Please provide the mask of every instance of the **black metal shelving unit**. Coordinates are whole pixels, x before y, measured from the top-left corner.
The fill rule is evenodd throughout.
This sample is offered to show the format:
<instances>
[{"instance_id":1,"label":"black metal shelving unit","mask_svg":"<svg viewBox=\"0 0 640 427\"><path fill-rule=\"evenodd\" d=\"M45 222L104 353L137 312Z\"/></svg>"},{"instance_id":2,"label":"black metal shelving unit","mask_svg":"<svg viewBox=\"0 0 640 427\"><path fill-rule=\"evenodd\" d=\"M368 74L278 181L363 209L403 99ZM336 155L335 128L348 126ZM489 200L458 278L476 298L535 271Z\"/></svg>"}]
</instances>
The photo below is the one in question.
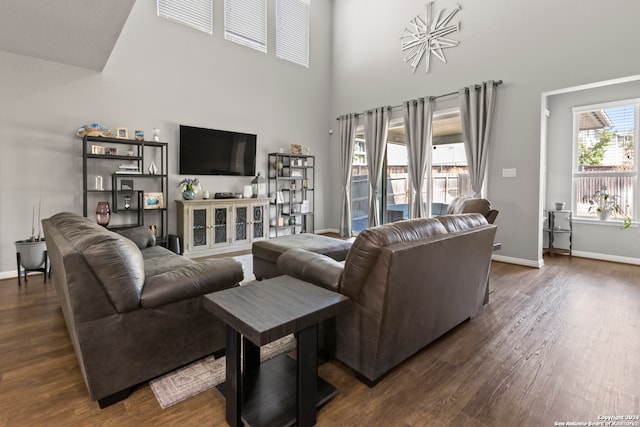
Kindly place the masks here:
<instances>
[{"instance_id":1,"label":"black metal shelving unit","mask_svg":"<svg viewBox=\"0 0 640 427\"><path fill-rule=\"evenodd\" d=\"M168 231L168 143L162 142L90 136L83 136L83 215L88 218L99 201L108 201L111 209L111 219L108 228L114 230L139 226L156 226L158 244L166 244ZM145 196L153 193L162 194L162 206L156 207L145 206ZM137 173L131 173L118 171L118 162L137 166ZM90 184L91 175L103 177L103 189L97 189ZM122 183L125 179L133 182L132 189L122 189ZM156 166L157 172L152 174L149 170L152 161ZM126 209L124 203L125 197L130 197L130 206Z\"/></svg>"},{"instance_id":2,"label":"black metal shelving unit","mask_svg":"<svg viewBox=\"0 0 640 427\"><path fill-rule=\"evenodd\" d=\"M270 237L277 237L290 234L305 233L314 233L314 211L315 157L311 155L279 153L269 153L268 158L269 165L268 182L268 190L270 198ZM283 200L278 200L277 195L280 191Z\"/></svg>"}]
</instances>

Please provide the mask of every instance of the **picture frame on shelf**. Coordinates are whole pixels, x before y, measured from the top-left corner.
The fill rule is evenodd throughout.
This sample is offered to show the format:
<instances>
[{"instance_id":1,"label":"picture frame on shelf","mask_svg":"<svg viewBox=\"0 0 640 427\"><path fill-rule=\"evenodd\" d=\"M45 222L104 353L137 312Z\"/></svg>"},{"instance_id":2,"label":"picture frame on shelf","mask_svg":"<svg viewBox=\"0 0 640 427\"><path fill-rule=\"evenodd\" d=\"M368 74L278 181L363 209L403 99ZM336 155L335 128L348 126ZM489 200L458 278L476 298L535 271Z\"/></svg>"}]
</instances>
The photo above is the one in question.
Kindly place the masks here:
<instances>
[{"instance_id":1,"label":"picture frame on shelf","mask_svg":"<svg viewBox=\"0 0 640 427\"><path fill-rule=\"evenodd\" d=\"M108 155L118 155L117 148L113 147L108 147L106 148L105 149L105 154Z\"/></svg>"},{"instance_id":2,"label":"picture frame on shelf","mask_svg":"<svg viewBox=\"0 0 640 427\"><path fill-rule=\"evenodd\" d=\"M116 138L121 139L128 139L128 128L116 128Z\"/></svg>"},{"instance_id":3,"label":"picture frame on shelf","mask_svg":"<svg viewBox=\"0 0 640 427\"><path fill-rule=\"evenodd\" d=\"M140 141L144 141L144 131L142 130L135 130L135 140Z\"/></svg>"},{"instance_id":4,"label":"picture frame on shelf","mask_svg":"<svg viewBox=\"0 0 640 427\"><path fill-rule=\"evenodd\" d=\"M298 154L296 155L302 154L302 148L300 144L291 144L291 146L290 150L291 154Z\"/></svg>"},{"instance_id":5,"label":"picture frame on shelf","mask_svg":"<svg viewBox=\"0 0 640 427\"><path fill-rule=\"evenodd\" d=\"M91 154L98 155L104 155L105 153L105 148L104 146L96 145L92 145L91 148Z\"/></svg>"},{"instance_id":6,"label":"picture frame on shelf","mask_svg":"<svg viewBox=\"0 0 640 427\"><path fill-rule=\"evenodd\" d=\"M144 193L143 198L143 209L164 209L164 196L162 192L150 192L148 193Z\"/></svg>"},{"instance_id":7,"label":"picture frame on shelf","mask_svg":"<svg viewBox=\"0 0 640 427\"><path fill-rule=\"evenodd\" d=\"M134 188L134 180L130 179L122 179L121 182L121 191L132 191Z\"/></svg>"}]
</instances>

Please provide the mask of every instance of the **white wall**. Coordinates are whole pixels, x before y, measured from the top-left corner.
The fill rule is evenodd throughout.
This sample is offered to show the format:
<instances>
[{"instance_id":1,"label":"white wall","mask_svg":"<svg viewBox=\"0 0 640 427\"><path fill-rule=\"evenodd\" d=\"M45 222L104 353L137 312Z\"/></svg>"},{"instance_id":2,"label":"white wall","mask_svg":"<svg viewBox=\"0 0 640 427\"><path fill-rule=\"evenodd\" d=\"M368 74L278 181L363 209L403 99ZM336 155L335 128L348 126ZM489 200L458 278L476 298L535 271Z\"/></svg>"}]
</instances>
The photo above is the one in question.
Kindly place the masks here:
<instances>
[{"instance_id":1,"label":"white wall","mask_svg":"<svg viewBox=\"0 0 640 427\"><path fill-rule=\"evenodd\" d=\"M42 218L60 211L82 212L82 173L81 140L74 137L75 131L85 123L98 122L112 128L144 129L149 136L154 126L162 130L162 140L169 142L170 187L174 187L182 177L178 175L178 124L184 124L258 134L257 170L267 171L267 153L294 143L311 148L311 154L317 155L318 177L329 175L328 132L330 124L330 70L332 3L328 1L314 1L311 7L311 56L309 69L275 58L274 25L275 1L269 0L269 53L265 54L224 40L223 31L223 1L214 2L214 32L212 36L156 16L155 1L137 1L103 73L1 52L0 58L0 278L16 274L14 241L27 238L31 234L32 210L42 196ZM240 191L252 178L203 177L203 187L211 191ZM332 191L321 179L316 179L316 205L320 207L327 191ZM326 214L331 208L326 203L323 210L316 211L316 229L328 228ZM170 231L175 231L176 221L174 204L170 202ZM170 200L178 194L170 192Z\"/></svg>"},{"instance_id":2,"label":"white wall","mask_svg":"<svg viewBox=\"0 0 640 427\"><path fill-rule=\"evenodd\" d=\"M640 3L618 0L603 3L595 0L572 0L560 2L551 0L523 1L502 0L464 1L460 13L461 31L449 36L461 42L460 46L446 51L448 65L432 58L430 73L425 73L421 65L414 75L402 59L400 36L410 20L418 14L425 18L424 1L342 0L334 4L334 24L332 102L333 127L338 115L384 105L397 105L405 100L427 95L438 95L454 91L463 86L491 79L502 79L505 83L499 88L493 144L491 149L487 187L492 205L499 210L497 240L503 243L502 258L537 266L541 259L538 248L540 212L543 208L540 198L540 110L541 94L546 91L635 74L640 67L640 56L634 54L634 45L640 34L636 21L640 11ZM434 8L452 10L458 2L453 0L436 0ZM339 139L336 131L331 139L333 160L337 163ZM502 168L517 168L517 178L501 178ZM339 206L340 188L338 177L334 176L334 204ZM339 224L339 212L334 210L332 223Z\"/></svg>"}]
</instances>

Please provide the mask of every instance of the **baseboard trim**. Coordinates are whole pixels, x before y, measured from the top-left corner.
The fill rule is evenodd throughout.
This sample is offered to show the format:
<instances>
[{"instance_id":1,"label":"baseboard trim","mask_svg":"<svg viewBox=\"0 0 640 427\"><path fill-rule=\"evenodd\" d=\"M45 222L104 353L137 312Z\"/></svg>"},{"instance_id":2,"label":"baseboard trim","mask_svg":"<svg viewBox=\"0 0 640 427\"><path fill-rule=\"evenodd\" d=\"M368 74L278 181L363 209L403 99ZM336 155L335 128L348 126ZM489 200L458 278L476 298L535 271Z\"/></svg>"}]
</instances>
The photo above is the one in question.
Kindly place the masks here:
<instances>
[{"instance_id":1,"label":"baseboard trim","mask_svg":"<svg viewBox=\"0 0 640 427\"><path fill-rule=\"evenodd\" d=\"M17 278L17 271L15 270L11 271L0 272L0 280L4 279L8 279Z\"/></svg>"},{"instance_id":2,"label":"baseboard trim","mask_svg":"<svg viewBox=\"0 0 640 427\"><path fill-rule=\"evenodd\" d=\"M640 259L636 258L605 254L595 253L580 251L572 251L572 255L577 257L593 259L604 261L614 262L628 264L636 265L640 265Z\"/></svg>"},{"instance_id":3,"label":"baseboard trim","mask_svg":"<svg viewBox=\"0 0 640 427\"><path fill-rule=\"evenodd\" d=\"M536 261L532 260L516 258L493 254L492 256L492 260L495 261L525 266L535 268L543 268L544 264L543 258Z\"/></svg>"}]
</instances>

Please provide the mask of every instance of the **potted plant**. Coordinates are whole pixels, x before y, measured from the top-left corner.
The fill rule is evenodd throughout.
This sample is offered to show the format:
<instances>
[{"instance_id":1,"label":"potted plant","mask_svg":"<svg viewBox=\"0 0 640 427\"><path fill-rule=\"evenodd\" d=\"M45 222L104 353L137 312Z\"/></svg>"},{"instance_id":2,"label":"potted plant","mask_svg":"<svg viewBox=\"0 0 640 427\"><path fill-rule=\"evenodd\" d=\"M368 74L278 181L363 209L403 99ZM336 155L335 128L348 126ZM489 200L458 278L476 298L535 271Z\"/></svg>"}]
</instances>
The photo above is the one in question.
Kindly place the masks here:
<instances>
[{"instance_id":1,"label":"potted plant","mask_svg":"<svg viewBox=\"0 0 640 427\"><path fill-rule=\"evenodd\" d=\"M185 178L179 182L178 186L182 192L182 195L185 200L193 200L196 194L200 189L200 184L198 178Z\"/></svg>"},{"instance_id":2,"label":"potted plant","mask_svg":"<svg viewBox=\"0 0 640 427\"><path fill-rule=\"evenodd\" d=\"M34 206L32 218L32 227L30 239L20 240L15 242L17 257L17 261L19 285L21 284L20 277L20 266L24 267L26 282L26 276L28 271L41 271L45 273L45 280L46 282L47 264L47 258L45 237L41 237L40 222L40 206L38 216L38 234L35 233L35 206Z\"/></svg>"},{"instance_id":3,"label":"potted plant","mask_svg":"<svg viewBox=\"0 0 640 427\"><path fill-rule=\"evenodd\" d=\"M588 212L596 212L600 220L607 220L612 213L616 217L619 215L623 217L624 229L628 228L631 224L631 218L624 212L619 203L620 199L620 195L613 195L609 193L607 186L603 185L601 188L589 197L585 197L590 205Z\"/></svg>"}]
</instances>

